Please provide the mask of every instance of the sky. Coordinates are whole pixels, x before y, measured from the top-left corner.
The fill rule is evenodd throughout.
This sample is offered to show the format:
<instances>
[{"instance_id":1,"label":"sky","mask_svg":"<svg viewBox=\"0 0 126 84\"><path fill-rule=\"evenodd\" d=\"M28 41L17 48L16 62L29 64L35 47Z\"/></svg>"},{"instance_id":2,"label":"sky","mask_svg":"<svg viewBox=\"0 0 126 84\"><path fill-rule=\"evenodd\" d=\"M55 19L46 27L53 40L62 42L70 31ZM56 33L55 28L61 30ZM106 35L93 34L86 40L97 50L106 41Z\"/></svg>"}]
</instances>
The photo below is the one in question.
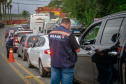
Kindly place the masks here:
<instances>
[{"instance_id":1,"label":"sky","mask_svg":"<svg viewBox=\"0 0 126 84\"><path fill-rule=\"evenodd\" d=\"M12 8L12 14L18 14L18 7L19 9L19 14L22 13L23 10L25 10L29 11L30 14L35 14L36 13L35 10L39 7L49 6L48 5L48 3L52 0L12 0L12 3L11 3L13 7Z\"/></svg>"}]
</instances>

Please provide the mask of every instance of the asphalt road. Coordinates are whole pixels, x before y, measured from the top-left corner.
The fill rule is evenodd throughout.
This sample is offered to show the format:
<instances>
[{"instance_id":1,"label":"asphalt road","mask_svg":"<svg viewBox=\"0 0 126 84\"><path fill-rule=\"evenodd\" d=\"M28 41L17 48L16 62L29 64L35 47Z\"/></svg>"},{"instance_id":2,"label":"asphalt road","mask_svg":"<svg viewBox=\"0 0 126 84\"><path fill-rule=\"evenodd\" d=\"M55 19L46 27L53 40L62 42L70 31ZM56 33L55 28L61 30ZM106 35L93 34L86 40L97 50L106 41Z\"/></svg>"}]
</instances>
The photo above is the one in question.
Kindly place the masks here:
<instances>
[{"instance_id":1,"label":"asphalt road","mask_svg":"<svg viewBox=\"0 0 126 84\"><path fill-rule=\"evenodd\" d=\"M6 57L6 50L5 45L6 43L4 38L4 34L7 28L7 27L11 27L9 26L5 26L5 28L0 28L0 84L50 84L50 72L47 77L40 77L39 74L39 70L36 68L28 68L27 65L27 61L23 61L22 58L17 56L17 53L13 53L15 62L8 62L8 59Z\"/></svg>"}]
</instances>

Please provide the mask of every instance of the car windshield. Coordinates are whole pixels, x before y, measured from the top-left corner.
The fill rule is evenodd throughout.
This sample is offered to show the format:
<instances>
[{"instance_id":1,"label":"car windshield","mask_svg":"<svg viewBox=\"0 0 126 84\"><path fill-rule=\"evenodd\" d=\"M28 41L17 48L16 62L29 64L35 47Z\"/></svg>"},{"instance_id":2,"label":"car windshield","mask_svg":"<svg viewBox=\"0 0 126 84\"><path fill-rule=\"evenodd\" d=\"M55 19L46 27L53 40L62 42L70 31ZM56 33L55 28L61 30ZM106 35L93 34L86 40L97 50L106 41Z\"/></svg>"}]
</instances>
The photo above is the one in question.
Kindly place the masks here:
<instances>
[{"instance_id":1,"label":"car windshield","mask_svg":"<svg viewBox=\"0 0 126 84\"><path fill-rule=\"evenodd\" d=\"M76 19L70 19L71 25L80 25L81 23ZM61 23L61 20L63 19L61 19L57 22Z\"/></svg>"},{"instance_id":2,"label":"car windshield","mask_svg":"<svg viewBox=\"0 0 126 84\"><path fill-rule=\"evenodd\" d=\"M71 23L71 25L80 25L81 23L76 19L70 19Z\"/></svg>"}]
</instances>

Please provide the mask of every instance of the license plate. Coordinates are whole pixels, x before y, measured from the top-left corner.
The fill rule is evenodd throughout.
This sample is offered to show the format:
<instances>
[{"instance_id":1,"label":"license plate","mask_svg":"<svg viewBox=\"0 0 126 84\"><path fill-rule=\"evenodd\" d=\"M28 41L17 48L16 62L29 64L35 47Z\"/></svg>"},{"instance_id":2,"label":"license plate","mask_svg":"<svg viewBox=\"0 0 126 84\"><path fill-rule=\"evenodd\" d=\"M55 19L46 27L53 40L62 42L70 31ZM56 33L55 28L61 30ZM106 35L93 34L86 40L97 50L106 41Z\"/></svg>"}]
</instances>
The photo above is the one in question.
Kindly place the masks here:
<instances>
[{"instance_id":1,"label":"license plate","mask_svg":"<svg viewBox=\"0 0 126 84\"><path fill-rule=\"evenodd\" d=\"M74 33L80 33L80 31L74 31Z\"/></svg>"}]
</instances>

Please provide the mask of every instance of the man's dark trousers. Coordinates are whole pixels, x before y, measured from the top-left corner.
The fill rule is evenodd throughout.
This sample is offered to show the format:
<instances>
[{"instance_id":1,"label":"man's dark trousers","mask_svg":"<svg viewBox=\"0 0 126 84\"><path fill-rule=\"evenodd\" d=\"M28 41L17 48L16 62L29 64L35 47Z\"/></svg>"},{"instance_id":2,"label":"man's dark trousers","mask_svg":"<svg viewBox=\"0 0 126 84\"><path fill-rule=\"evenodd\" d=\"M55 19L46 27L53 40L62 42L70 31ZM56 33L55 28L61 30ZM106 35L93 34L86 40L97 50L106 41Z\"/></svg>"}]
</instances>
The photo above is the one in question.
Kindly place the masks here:
<instances>
[{"instance_id":1,"label":"man's dark trousers","mask_svg":"<svg viewBox=\"0 0 126 84\"><path fill-rule=\"evenodd\" d=\"M13 47L11 46L6 46L7 54L7 58L9 58L10 47L11 48Z\"/></svg>"}]
</instances>

